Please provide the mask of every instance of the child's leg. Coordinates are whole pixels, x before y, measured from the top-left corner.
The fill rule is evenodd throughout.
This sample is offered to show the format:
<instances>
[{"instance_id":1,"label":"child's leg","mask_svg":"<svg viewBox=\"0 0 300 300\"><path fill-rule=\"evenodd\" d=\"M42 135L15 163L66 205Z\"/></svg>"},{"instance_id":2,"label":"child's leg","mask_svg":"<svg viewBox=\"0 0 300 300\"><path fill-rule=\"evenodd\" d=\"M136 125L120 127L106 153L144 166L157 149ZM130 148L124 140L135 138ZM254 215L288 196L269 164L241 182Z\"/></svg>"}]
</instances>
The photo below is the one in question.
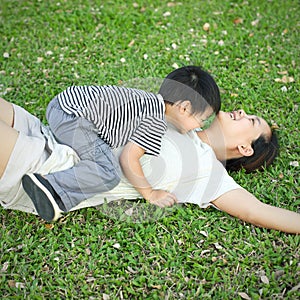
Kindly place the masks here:
<instances>
[{"instance_id":1,"label":"child's leg","mask_svg":"<svg viewBox=\"0 0 300 300\"><path fill-rule=\"evenodd\" d=\"M11 127L13 127L14 115L13 105L0 97L0 120L2 121Z\"/></svg>"},{"instance_id":2,"label":"child's leg","mask_svg":"<svg viewBox=\"0 0 300 300\"><path fill-rule=\"evenodd\" d=\"M54 100L49 106L47 110L47 117L50 128L60 143L66 144L74 149L77 153L81 160L72 168L62 171L46 175L45 177L50 183L60 197L67 210L69 210L84 200L97 194L105 192L112 189L118 184L120 179L119 166L117 160L112 152L110 147L98 137L97 130L93 124L85 119L66 114L60 107L58 103Z\"/></svg>"},{"instance_id":3,"label":"child's leg","mask_svg":"<svg viewBox=\"0 0 300 300\"><path fill-rule=\"evenodd\" d=\"M19 133L4 121L0 120L0 141L1 145L0 150L0 179L1 179L3 175L10 157L16 143L18 136ZM7 122L8 120L9 122L9 118L5 118ZM2 117L2 111L1 113L1 119Z\"/></svg>"}]
</instances>

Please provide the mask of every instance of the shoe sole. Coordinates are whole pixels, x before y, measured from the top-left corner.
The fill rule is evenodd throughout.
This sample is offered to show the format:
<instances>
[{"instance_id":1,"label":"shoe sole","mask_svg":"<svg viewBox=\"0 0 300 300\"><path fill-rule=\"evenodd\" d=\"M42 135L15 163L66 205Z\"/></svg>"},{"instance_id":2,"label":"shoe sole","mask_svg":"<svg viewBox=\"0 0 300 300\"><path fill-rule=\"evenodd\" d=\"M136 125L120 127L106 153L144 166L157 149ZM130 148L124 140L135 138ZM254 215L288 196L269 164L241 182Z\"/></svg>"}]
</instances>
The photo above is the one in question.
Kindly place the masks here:
<instances>
[{"instance_id":1,"label":"shoe sole","mask_svg":"<svg viewBox=\"0 0 300 300\"><path fill-rule=\"evenodd\" d=\"M62 216L61 211L55 200L52 195L46 187L32 174L28 174L23 176L22 181L23 187L25 191L31 199L36 209L36 210L40 217L49 222L55 221Z\"/></svg>"}]
</instances>

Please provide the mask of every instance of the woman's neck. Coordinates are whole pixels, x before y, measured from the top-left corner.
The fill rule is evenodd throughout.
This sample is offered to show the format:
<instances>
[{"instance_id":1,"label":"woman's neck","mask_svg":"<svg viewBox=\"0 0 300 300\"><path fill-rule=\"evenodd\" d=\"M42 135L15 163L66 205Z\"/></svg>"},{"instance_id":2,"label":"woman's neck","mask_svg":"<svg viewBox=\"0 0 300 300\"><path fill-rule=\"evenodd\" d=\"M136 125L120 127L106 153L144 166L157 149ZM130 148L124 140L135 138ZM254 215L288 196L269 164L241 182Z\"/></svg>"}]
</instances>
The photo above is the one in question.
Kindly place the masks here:
<instances>
[{"instance_id":1,"label":"woman's neck","mask_svg":"<svg viewBox=\"0 0 300 300\"><path fill-rule=\"evenodd\" d=\"M235 158L238 156L237 149L229 149L228 145L226 144L226 140L222 131L220 127L210 127L209 128L202 131L197 132L197 133L199 137L203 142L207 144L213 149L218 160L223 161L233 158Z\"/></svg>"}]
</instances>

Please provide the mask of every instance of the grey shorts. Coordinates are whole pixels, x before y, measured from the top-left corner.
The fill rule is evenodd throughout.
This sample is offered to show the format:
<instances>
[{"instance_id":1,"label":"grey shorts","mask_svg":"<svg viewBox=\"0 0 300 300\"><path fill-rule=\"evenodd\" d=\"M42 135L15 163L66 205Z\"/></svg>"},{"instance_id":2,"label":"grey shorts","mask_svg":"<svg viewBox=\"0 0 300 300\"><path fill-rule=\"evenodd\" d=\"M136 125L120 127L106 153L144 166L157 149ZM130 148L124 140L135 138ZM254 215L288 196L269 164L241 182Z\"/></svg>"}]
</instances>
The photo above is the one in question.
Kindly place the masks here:
<instances>
[{"instance_id":1,"label":"grey shorts","mask_svg":"<svg viewBox=\"0 0 300 300\"><path fill-rule=\"evenodd\" d=\"M76 164L73 168L47 175L46 177L62 200L68 211L81 202L93 196L113 189L120 182L120 169L118 161L109 145L99 138L97 129L94 124L82 117L75 116L74 114L68 114L61 109L58 99L54 98L50 103L47 109L47 119L51 130L59 142L69 146L75 150L81 161Z\"/></svg>"}]
</instances>

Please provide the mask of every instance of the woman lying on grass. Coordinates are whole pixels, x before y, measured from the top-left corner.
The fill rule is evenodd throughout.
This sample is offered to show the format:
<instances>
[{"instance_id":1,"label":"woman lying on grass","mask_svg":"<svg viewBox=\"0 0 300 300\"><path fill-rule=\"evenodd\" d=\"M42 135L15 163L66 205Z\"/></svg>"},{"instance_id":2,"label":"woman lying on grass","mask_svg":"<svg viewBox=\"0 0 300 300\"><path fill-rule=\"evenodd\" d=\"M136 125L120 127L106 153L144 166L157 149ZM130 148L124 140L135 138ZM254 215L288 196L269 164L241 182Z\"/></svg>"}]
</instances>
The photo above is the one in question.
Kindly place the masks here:
<instances>
[{"instance_id":1,"label":"woman lying on grass","mask_svg":"<svg viewBox=\"0 0 300 300\"><path fill-rule=\"evenodd\" d=\"M300 233L300 214L295 212L265 204L237 184L227 173L220 161L228 161L228 167L236 170L244 166L248 172L271 163L276 155L277 151L277 144L269 126L263 118L246 114L243 110L231 112L220 112L208 129L183 135L178 133L174 128L169 128L163 140L160 157L143 156L141 162L147 179L155 188L173 191L181 203L194 203L204 208L212 205L225 212L240 219L258 226L282 231L290 233ZM56 143L48 128L42 125L38 119L20 107L0 99L0 138L2 142L0 150L0 202L4 208L36 213L33 204L24 191L21 184L23 174L37 172L44 174L70 167L78 161L76 153L69 147ZM94 197L81 203L75 209L103 204L105 199L111 201L123 198L130 199L135 199L140 197L136 190L123 178L119 185L111 191Z\"/></svg>"}]
</instances>

